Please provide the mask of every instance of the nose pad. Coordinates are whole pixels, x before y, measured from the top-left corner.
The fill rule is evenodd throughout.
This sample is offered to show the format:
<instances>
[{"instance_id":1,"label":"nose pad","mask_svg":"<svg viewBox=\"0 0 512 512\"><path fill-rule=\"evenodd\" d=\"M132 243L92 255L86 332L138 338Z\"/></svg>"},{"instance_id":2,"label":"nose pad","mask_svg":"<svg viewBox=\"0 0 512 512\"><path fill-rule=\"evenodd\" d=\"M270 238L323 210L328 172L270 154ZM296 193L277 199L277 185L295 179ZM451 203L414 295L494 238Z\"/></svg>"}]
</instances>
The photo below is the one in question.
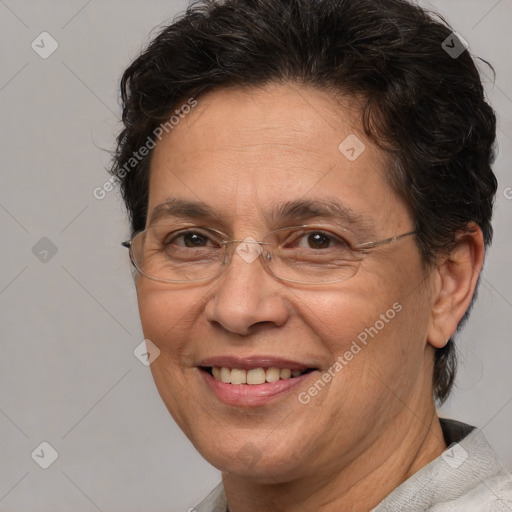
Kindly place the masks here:
<instances>
[{"instance_id":1,"label":"nose pad","mask_svg":"<svg viewBox=\"0 0 512 512\"><path fill-rule=\"evenodd\" d=\"M258 242L251 237L249 237L243 240L235 240L228 243L221 263L222 267L228 266L231 262L236 253L247 263L252 263L261 257L264 268L273 261L271 252L262 246L263 242ZM239 248L245 243L246 245L245 250L239 251ZM256 250L250 250L253 246Z\"/></svg>"},{"instance_id":2,"label":"nose pad","mask_svg":"<svg viewBox=\"0 0 512 512\"><path fill-rule=\"evenodd\" d=\"M226 250L224 252L223 258L221 262L221 266L224 267L226 267L229 263L231 259L232 254L231 256L230 246L228 245L226 248Z\"/></svg>"},{"instance_id":3,"label":"nose pad","mask_svg":"<svg viewBox=\"0 0 512 512\"><path fill-rule=\"evenodd\" d=\"M259 243L250 237L248 239L242 240L233 240L226 244L226 249L221 264L223 266L228 266L231 262L236 253L247 263L251 263L260 256L263 251Z\"/></svg>"}]
</instances>

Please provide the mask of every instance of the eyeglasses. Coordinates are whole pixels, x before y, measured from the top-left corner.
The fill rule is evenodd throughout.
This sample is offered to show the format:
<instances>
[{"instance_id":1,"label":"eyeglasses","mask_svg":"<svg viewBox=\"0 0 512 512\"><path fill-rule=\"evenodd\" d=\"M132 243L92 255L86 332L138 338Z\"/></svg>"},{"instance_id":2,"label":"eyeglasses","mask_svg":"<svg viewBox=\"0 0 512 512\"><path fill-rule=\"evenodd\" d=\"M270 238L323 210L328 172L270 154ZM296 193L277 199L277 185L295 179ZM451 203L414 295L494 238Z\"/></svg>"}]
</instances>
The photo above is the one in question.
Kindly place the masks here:
<instances>
[{"instance_id":1,"label":"eyeglasses","mask_svg":"<svg viewBox=\"0 0 512 512\"><path fill-rule=\"evenodd\" d=\"M222 232L212 228L191 226L177 230L175 225L155 225L137 233L122 245L129 248L131 261L138 272L147 278L167 283L192 283L210 280L220 275L229 264L235 251L246 263L252 263L259 258L265 269L278 279L294 283L307 284L327 284L341 282L355 276L366 253L377 247L394 243L417 232L413 231L375 242L368 242L352 245L342 236L318 225L303 225L272 230L259 242L249 236L243 240L232 240Z\"/></svg>"}]
</instances>

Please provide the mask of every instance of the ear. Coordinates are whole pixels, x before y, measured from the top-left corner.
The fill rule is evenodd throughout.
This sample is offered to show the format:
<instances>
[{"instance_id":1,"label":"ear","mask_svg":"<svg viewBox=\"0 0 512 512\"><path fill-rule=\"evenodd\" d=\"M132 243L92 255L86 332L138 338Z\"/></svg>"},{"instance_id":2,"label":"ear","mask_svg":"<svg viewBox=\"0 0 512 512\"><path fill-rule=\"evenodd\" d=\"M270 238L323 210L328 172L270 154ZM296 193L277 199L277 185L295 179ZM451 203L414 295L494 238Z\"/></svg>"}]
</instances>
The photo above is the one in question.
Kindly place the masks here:
<instances>
[{"instance_id":1,"label":"ear","mask_svg":"<svg viewBox=\"0 0 512 512\"><path fill-rule=\"evenodd\" d=\"M457 238L457 244L447 257L440 262L435 274L434 294L432 301L431 320L427 334L427 340L434 348L442 348L455 332L458 324L471 303L483 264L485 251L482 230L472 221L468 226L468 232L461 233Z\"/></svg>"}]
</instances>

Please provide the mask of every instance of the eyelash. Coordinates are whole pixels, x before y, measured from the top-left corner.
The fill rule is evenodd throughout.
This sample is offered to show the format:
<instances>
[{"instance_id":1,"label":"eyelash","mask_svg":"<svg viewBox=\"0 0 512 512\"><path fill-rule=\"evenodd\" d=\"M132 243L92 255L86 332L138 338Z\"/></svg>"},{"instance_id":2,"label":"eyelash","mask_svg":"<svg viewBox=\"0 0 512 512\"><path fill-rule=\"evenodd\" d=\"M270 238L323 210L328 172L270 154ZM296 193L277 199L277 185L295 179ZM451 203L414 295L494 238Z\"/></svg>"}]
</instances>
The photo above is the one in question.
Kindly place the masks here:
<instances>
[{"instance_id":1,"label":"eyelash","mask_svg":"<svg viewBox=\"0 0 512 512\"><path fill-rule=\"evenodd\" d=\"M334 242L349 248L350 244L342 238L327 231L316 229L312 229L310 230L306 230L298 236L293 239L293 242L296 243L306 237L313 235L320 235L326 237L330 243L329 249ZM182 238L188 235L192 235L196 234L207 239L208 241L212 241L211 236L196 229L197 230L188 230L182 231L176 234L169 240L169 235L164 242L165 247L166 246L170 245L180 238ZM179 247L184 247L186 246L180 243ZM285 245L289 242L284 241L283 245Z\"/></svg>"}]
</instances>

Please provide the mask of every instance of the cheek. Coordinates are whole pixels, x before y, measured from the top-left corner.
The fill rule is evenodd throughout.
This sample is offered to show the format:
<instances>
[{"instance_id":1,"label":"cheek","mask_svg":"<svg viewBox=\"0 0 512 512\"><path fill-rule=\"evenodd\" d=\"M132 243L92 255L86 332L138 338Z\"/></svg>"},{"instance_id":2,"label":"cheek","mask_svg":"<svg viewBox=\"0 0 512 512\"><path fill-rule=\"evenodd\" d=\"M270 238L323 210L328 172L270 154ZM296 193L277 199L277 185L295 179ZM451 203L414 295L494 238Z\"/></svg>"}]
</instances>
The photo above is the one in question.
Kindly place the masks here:
<instances>
[{"instance_id":1,"label":"cheek","mask_svg":"<svg viewBox=\"0 0 512 512\"><path fill-rule=\"evenodd\" d=\"M348 349L352 340L358 340L362 343L379 335L392 331L402 315L403 301L399 300L401 295L396 283L392 285L379 281L362 283L363 279L357 283L355 277L353 282L337 289L315 293L308 291L297 292L297 308L304 323L311 326L313 333L317 335L322 344L327 347L333 357L338 356Z\"/></svg>"},{"instance_id":2,"label":"cheek","mask_svg":"<svg viewBox=\"0 0 512 512\"><path fill-rule=\"evenodd\" d=\"M165 347L161 346L166 337L166 332L176 322L179 317L180 312L173 308L169 302L168 294L161 292L147 291L143 285L137 291L139 313L144 336L158 345L161 350Z\"/></svg>"},{"instance_id":3,"label":"cheek","mask_svg":"<svg viewBox=\"0 0 512 512\"><path fill-rule=\"evenodd\" d=\"M151 340L160 350L159 356L152 362L150 369L157 389L170 414L186 435L190 435L187 418L195 416L198 411L194 411L195 401L190 399L190 390L187 383L195 370L192 366L189 340L192 335L193 324L197 321L197 308L193 308L196 303L189 295L191 290L170 289L167 285L141 280L137 288L137 294L140 318L144 337Z\"/></svg>"},{"instance_id":4,"label":"cheek","mask_svg":"<svg viewBox=\"0 0 512 512\"><path fill-rule=\"evenodd\" d=\"M309 307L300 307L301 322L309 326L318 346L328 351L331 364L336 365L332 370L335 375L333 389L360 389L358 401L363 402L363 397L381 399L395 390L411 390L418 379L422 379L429 314L429 302L423 275L414 264L398 270L390 267L388 272L369 273L346 284L345 289L313 294L298 291L299 303ZM333 403L337 399L333 394Z\"/></svg>"},{"instance_id":5,"label":"cheek","mask_svg":"<svg viewBox=\"0 0 512 512\"><path fill-rule=\"evenodd\" d=\"M184 358L187 350L186 340L190 339L191 331L198 318L202 313L198 306L200 302L197 291L181 289L171 289L167 284L151 283L141 281L137 289L137 293L139 312L144 337L149 339L159 347L164 360L175 361Z\"/></svg>"}]
</instances>

